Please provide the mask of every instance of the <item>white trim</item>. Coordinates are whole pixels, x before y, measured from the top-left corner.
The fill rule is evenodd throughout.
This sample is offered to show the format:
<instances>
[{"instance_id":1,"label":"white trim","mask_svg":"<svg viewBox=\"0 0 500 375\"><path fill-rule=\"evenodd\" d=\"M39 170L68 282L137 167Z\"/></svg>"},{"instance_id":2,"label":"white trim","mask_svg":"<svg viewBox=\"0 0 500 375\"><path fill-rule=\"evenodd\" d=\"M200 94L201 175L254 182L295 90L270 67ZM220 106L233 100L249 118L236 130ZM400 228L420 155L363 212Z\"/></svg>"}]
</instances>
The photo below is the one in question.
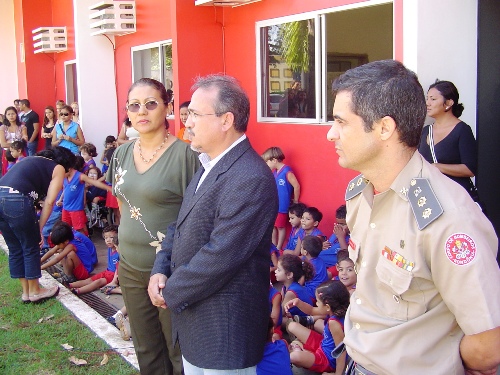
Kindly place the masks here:
<instances>
[{"instance_id":1,"label":"white trim","mask_svg":"<svg viewBox=\"0 0 500 375\"><path fill-rule=\"evenodd\" d=\"M386 4L393 4L394 0L366 0L366 1L353 4L349 4L325 9L281 17L264 20L256 22L256 71L257 93L257 122L272 123L330 125L327 121L327 100L328 90L325 86L326 78L326 24L324 16L328 13L332 13ZM315 86L316 97L321 96L321 100L316 100L316 118L312 119L280 117L281 118L262 116L262 109L262 51L261 28L296 21L308 20L306 19L314 19L315 23L315 50L316 64L321 61L321 69L315 69L315 73L316 87ZM393 58L395 54L395 23L394 4L393 7Z\"/></svg>"}]
</instances>

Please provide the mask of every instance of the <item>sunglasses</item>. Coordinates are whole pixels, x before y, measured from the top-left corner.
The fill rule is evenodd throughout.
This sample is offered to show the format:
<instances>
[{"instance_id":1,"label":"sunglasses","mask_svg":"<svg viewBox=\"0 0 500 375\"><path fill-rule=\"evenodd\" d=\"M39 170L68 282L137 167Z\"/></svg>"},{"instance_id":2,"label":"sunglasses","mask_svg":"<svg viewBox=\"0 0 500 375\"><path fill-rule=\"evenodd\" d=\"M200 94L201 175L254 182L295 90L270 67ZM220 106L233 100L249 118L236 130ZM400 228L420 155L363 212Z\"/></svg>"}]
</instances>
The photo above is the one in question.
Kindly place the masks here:
<instances>
[{"instance_id":1,"label":"sunglasses","mask_svg":"<svg viewBox=\"0 0 500 375\"><path fill-rule=\"evenodd\" d=\"M68 116L71 114L67 113L60 113L60 116Z\"/></svg>"},{"instance_id":2,"label":"sunglasses","mask_svg":"<svg viewBox=\"0 0 500 375\"><path fill-rule=\"evenodd\" d=\"M143 104L136 102L138 103L131 103L127 104L126 109L131 112L138 112L143 105L147 110L151 111L157 108L159 103L156 101L149 101Z\"/></svg>"}]
</instances>

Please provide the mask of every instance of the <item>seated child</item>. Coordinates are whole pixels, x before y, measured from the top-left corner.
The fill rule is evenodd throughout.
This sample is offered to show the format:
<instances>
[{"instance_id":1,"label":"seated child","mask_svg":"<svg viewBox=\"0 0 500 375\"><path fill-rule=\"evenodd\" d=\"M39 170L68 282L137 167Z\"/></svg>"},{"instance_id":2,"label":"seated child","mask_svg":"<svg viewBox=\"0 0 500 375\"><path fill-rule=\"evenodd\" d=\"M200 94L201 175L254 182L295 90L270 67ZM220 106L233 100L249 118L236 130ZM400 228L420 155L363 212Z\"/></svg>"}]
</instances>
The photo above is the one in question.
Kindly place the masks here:
<instances>
[{"instance_id":1,"label":"seated child","mask_svg":"<svg viewBox=\"0 0 500 375\"><path fill-rule=\"evenodd\" d=\"M278 147L271 147L262 154L262 157L272 171L276 181L278 192L279 204L278 213L273 230L272 238L272 242L276 245L278 249L282 249L285 238L287 217L290 204L293 198L293 203L297 203L299 201L300 191L300 185L291 168L283 163L285 156L282 150Z\"/></svg>"},{"instance_id":2,"label":"seated child","mask_svg":"<svg viewBox=\"0 0 500 375\"><path fill-rule=\"evenodd\" d=\"M297 236L298 238L296 246L294 250L285 250L284 253L288 253L293 254L299 256L301 249L301 243L303 239L306 235L319 236L323 236L321 231L317 228L319 224L323 217L322 213L318 209L314 207L309 207L305 209L301 219L301 229L298 230Z\"/></svg>"},{"instance_id":3,"label":"seated child","mask_svg":"<svg viewBox=\"0 0 500 375\"><path fill-rule=\"evenodd\" d=\"M282 298L281 294L278 290L274 288L270 282L269 298L270 316L274 324L274 329L273 339L282 339L282 332L281 327L283 315L282 304Z\"/></svg>"},{"instance_id":4,"label":"seated child","mask_svg":"<svg viewBox=\"0 0 500 375\"><path fill-rule=\"evenodd\" d=\"M87 218L84 210L85 194L85 188L86 184L98 187L104 190L111 191L111 187L100 181L91 179L91 178L77 170L75 164L75 168L70 168L66 175L63 182L62 207L62 220L66 222L76 230L85 234L88 235L87 226L86 227Z\"/></svg>"},{"instance_id":5,"label":"seated child","mask_svg":"<svg viewBox=\"0 0 500 375\"><path fill-rule=\"evenodd\" d=\"M315 292L317 287L324 282L328 280L328 276L326 267L324 263L318 256L321 252L323 243L319 237L309 235L304 237L302 244L301 255L314 266L314 277L310 280L305 282L305 286L311 298L315 301Z\"/></svg>"},{"instance_id":6,"label":"seated child","mask_svg":"<svg viewBox=\"0 0 500 375\"><path fill-rule=\"evenodd\" d=\"M256 371L256 375L292 375L291 363L286 341L282 340L273 340L273 330L274 324L272 319L270 317L268 328L268 340L265 347L262 360L257 364Z\"/></svg>"},{"instance_id":7,"label":"seated child","mask_svg":"<svg viewBox=\"0 0 500 375\"><path fill-rule=\"evenodd\" d=\"M295 250L297 244L298 238L298 233L301 227L301 219L305 209L307 208L305 204L301 203L298 203L290 205L288 214L289 216L289 221L292 227L289 236L287 244L284 250ZM284 252L280 250L282 254Z\"/></svg>"},{"instance_id":8,"label":"seated child","mask_svg":"<svg viewBox=\"0 0 500 375\"><path fill-rule=\"evenodd\" d=\"M323 335L317 332L309 329L295 322L291 322L288 327L289 332L297 338L290 346L291 351L290 356L291 361L295 366L306 368L312 371L321 373L325 371L339 375L343 374L346 362L346 352L342 353L339 358L334 359L331 353L334 348L344 340L344 319L349 303L350 295L346 288L341 282L329 280L319 286L316 291L317 307L313 307L305 303L298 299L291 300L285 306L285 311L289 311L293 308L299 308L309 315L316 315L327 314L327 318L324 320Z\"/></svg>"},{"instance_id":9,"label":"seated child","mask_svg":"<svg viewBox=\"0 0 500 375\"><path fill-rule=\"evenodd\" d=\"M336 211L336 222L334 225L333 233L327 241L323 245L324 250L320 253L319 258L321 258L329 269L333 276L336 276L336 271L335 267L337 263L337 252L341 249L348 249L349 233L349 229L346 222L346 205L341 205Z\"/></svg>"},{"instance_id":10,"label":"seated child","mask_svg":"<svg viewBox=\"0 0 500 375\"><path fill-rule=\"evenodd\" d=\"M60 223L54 226L50 236L50 241L55 246L42 257L41 262L49 261L41 265L42 270L61 262L64 270L64 274L58 281L66 285L77 280L83 280L89 277L89 273L93 271L95 263L95 246L89 248L88 244L75 237L73 230L69 225Z\"/></svg>"},{"instance_id":11,"label":"seated child","mask_svg":"<svg viewBox=\"0 0 500 375\"><path fill-rule=\"evenodd\" d=\"M117 272L119 260L118 241L118 227L115 225L111 225L103 229L103 237L108 248L108 261L106 270L87 279L73 282L68 285L72 292L76 294L81 294L88 293L105 286L115 281L114 285L118 285L116 281L117 279Z\"/></svg>"},{"instance_id":12,"label":"seated child","mask_svg":"<svg viewBox=\"0 0 500 375\"><path fill-rule=\"evenodd\" d=\"M349 258L348 250L339 250L337 255L338 261L337 265L338 275L334 280L339 280L345 285L351 295L355 291L357 280L357 275L354 268L354 262Z\"/></svg>"},{"instance_id":13,"label":"seated child","mask_svg":"<svg viewBox=\"0 0 500 375\"><path fill-rule=\"evenodd\" d=\"M97 204L101 201L105 202L107 193L107 191L91 185L86 185L86 198L87 206L91 211L93 204ZM94 180L99 180L102 176L100 170L95 166L90 166L87 172L88 177Z\"/></svg>"},{"instance_id":14,"label":"seated child","mask_svg":"<svg viewBox=\"0 0 500 375\"><path fill-rule=\"evenodd\" d=\"M6 149L5 151L4 149L5 158L7 161L8 162L6 171L8 172L16 163L17 162L17 158L14 157L11 152L10 149Z\"/></svg>"},{"instance_id":15,"label":"seated child","mask_svg":"<svg viewBox=\"0 0 500 375\"><path fill-rule=\"evenodd\" d=\"M299 284L298 282L303 276L306 282L314 277L314 267L307 261L303 261L297 256L290 254L285 254L278 260L278 266L275 272L277 281L283 283L282 296L283 301L281 305L285 306L287 302L295 298L299 298L304 302L313 306L313 301L305 287ZM297 308L292 308L289 312L288 319L293 315L299 315L306 316L306 314Z\"/></svg>"},{"instance_id":16,"label":"seated child","mask_svg":"<svg viewBox=\"0 0 500 375\"><path fill-rule=\"evenodd\" d=\"M84 164L82 169L81 172L87 174L87 172L91 166L97 167L96 166L96 164L93 158L97 156L96 146L91 143L85 143L78 149L80 149L80 153L84 160Z\"/></svg>"},{"instance_id":17,"label":"seated child","mask_svg":"<svg viewBox=\"0 0 500 375\"><path fill-rule=\"evenodd\" d=\"M26 146L26 145L25 141L21 141L17 140L18 141L13 141L10 145L10 152L12 156L16 159L16 162L18 162L25 158L24 153Z\"/></svg>"}]
</instances>

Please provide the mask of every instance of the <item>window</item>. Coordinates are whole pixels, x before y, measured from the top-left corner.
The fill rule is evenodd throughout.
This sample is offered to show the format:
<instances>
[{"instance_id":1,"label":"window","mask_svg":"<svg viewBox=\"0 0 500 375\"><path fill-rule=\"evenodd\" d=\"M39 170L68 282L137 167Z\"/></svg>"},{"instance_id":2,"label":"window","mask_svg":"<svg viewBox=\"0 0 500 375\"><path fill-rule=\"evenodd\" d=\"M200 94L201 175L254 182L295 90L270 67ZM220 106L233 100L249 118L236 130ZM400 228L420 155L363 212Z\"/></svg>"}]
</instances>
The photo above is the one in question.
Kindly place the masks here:
<instances>
[{"instance_id":1,"label":"window","mask_svg":"<svg viewBox=\"0 0 500 375\"><path fill-rule=\"evenodd\" d=\"M162 82L167 90L173 90L172 49L171 41L164 41L141 46L133 47L132 50L132 77L133 83L141 78L151 78ZM173 101L173 92L172 94L172 103Z\"/></svg>"},{"instance_id":2,"label":"window","mask_svg":"<svg viewBox=\"0 0 500 375\"><path fill-rule=\"evenodd\" d=\"M393 58L393 6L391 0L368 0L368 1L330 9L319 12L281 18L257 23L258 44L257 59L258 73L261 79L258 83L258 121L297 123L325 123L332 120L333 99L330 92L332 81L347 70L372 61ZM280 100L277 106L277 96Z\"/></svg>"},{"instance_id":3,"label":"window","mask_svg":"<svg viewBox=\"0 0 500 375\"><path fill-rule=\"evenodd\" d=\"M66 103L70 103L78 101L78 96L77 73L77 69L76 60L68 61L64 62L65 68L65 72L66 94Z\"/></svg>"}]
</instances>

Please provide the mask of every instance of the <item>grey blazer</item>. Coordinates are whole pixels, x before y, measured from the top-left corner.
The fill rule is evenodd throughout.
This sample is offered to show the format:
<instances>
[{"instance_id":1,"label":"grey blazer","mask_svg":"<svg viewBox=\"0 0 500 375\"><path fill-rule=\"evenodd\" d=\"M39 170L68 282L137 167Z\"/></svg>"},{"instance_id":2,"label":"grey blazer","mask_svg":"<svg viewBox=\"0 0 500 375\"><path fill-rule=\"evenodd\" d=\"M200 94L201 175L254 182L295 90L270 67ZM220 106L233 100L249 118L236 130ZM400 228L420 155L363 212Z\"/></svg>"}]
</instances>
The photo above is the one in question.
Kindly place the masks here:
<instances>
[{"instance_id":1,"label":"grey blazer","mask_svg":"<svg viewBox=\"0 0 500 375\"><path fill-rule=\"evenodd\" d=\"M197 184L203 172L203 167L196 173L186 191L177 222L170 226L160 251L157 255L152 274L161 273L169 277L162 295L172 312L173 338L179 341L183 356L192 364L201 368L222 369L236 369L254 366L261 360L267 336L267 329L270 313L268 298L271 235L277 213L278 201L276 182L268 166L245 139L231 150L216 164L196 192Z\"/></svg>"}]
</instances>

